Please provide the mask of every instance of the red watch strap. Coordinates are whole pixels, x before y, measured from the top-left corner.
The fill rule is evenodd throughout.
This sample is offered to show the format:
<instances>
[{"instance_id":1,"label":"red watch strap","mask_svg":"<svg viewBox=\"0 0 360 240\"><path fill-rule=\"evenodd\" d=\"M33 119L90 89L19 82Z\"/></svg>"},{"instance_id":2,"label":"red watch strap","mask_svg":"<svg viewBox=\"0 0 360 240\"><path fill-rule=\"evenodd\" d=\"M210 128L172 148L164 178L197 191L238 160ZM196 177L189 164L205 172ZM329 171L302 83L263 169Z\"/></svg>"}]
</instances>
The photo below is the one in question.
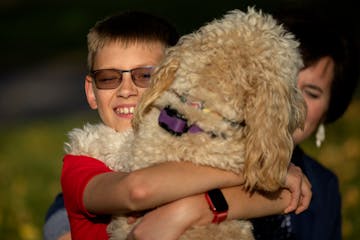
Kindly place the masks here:
<instances>
[{"instance_id":1,"label":"red watch strap","mask_svg":"<svg viewBox=\"0 0 360 240\"><path fill-rule=\"evenodd\" d=\"M205 198L207 202L209 205L210 210L213 212L214 217L212 221L212 223L219 223L227 219L228 211L218 212L211 199L208 193L205 193Z\"/></svg>"},{"instance_id":2,"label":"red watch strap","mask_svg":"<svg viewBox=\"0 0 360 240\"><path fill-rule=\"evenodd\" d=\"M212 221L212 223L220 223L224 221L225 220L226 220L228 214L227 210L226 212L212 212L214 213L214 217Z\"/></svg>"}]
</instances>

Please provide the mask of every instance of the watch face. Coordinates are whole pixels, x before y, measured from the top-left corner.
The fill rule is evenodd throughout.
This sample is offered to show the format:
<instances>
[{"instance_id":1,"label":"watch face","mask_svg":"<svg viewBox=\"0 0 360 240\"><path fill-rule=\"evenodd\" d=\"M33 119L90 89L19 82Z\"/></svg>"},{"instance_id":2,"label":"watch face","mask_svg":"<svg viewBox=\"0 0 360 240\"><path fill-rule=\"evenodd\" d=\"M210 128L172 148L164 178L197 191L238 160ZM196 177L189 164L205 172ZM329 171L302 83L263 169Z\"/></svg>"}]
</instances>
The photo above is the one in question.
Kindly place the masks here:
<instances>
[{"instance_id":1,"label":"watch face","mask_svg":"<svg viewBox=\"0 0 360 240\"><path fill-rule=\"evenodd\" d=\"M217 212L223 212L228 210L228 205L220 189L215 189L208 191L208 194L213 204L216 209Z\"/></svg>"}]
</instances>

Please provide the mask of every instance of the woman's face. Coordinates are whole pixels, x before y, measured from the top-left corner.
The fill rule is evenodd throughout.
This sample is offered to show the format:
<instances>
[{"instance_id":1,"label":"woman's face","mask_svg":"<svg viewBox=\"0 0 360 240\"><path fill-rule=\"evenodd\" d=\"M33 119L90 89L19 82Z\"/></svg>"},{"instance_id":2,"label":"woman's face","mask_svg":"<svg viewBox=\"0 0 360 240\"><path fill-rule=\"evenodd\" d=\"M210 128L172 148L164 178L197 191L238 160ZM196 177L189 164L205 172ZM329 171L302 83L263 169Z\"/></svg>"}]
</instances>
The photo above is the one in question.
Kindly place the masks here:
<instances>
[{"instance_id":1,"label":"woman's face","mask_svg":"<svg viewBox=\"0 0 360 240\"><path fill-rule=\"evenodd\" d=\"M307 105L307 115L303 131L300 128L295 131L293 136L295 144L299 144L306 139L316 131L319 124L324 120L329 106L331 86L334 75L334 60L330 57L322 57L319 61L312 65L300 71L298 79L298 86L301 91Z\"/></svg>"}]
</instances>

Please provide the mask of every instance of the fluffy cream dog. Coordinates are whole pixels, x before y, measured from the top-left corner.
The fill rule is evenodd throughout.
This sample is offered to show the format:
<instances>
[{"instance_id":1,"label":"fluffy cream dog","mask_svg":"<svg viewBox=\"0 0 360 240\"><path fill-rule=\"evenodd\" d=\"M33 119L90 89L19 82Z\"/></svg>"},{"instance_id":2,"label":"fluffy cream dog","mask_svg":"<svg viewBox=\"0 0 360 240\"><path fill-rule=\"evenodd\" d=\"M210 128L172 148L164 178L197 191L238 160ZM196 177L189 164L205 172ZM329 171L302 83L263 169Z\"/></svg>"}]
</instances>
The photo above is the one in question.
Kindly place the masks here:
<instances>
[{"instance_id":1,"label":"fluffy cream dog","mask_svg":"<svg viewBox=\"0 0 360 240\"><path fill-rule=\"evenodd\" d=\"M134 133L130 131L120 134L102 125L87 126L82 130L75 130L70 134L69 152L73 154L87 154L102 160L114 170L131 171L165 161L190 161L196 164L206 165L243 174L245 178L245 187L250 190L276 191L283 185L293 148L292 133L296 128L301 127L305 118L305 104L296 86L297 75L302 63L293 35L285 31L270 15L266 15L249 8L247 13L237 10L230 11L221 19L215 20L202 27L197 31L181 38L178 44L169 50L164 60L154 73L151 88L145 93L134 120ZM235 220L189 229L180 239L253 239L251 224L247 221ZM115 217L108 228L112 239L125 239L132 226L127 224L125 217Z\"/></svg>"}]
</instances>

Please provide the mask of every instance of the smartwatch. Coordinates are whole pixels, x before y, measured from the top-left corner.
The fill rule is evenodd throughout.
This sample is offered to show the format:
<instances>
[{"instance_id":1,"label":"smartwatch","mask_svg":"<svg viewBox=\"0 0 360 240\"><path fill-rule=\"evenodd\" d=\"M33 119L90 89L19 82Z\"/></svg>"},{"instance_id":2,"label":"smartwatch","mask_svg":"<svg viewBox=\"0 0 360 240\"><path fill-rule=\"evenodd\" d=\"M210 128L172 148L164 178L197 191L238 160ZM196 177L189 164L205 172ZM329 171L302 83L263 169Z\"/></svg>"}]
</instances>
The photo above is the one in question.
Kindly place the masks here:
<instances>
[{"instance_id":1,"label":"smartwatch","mask_svg":"<svg viewBox=\"0 0 360 240\"><path fill-rule=\"evenodd\" d=\"M213 212L214 216L212 223L219 223L225 220L226 220L228 213L228 205L226 200L220 189L215 189L208 191L205 195L206 201L208 202L210 210Z\"/></svg>"}]
</instances>

